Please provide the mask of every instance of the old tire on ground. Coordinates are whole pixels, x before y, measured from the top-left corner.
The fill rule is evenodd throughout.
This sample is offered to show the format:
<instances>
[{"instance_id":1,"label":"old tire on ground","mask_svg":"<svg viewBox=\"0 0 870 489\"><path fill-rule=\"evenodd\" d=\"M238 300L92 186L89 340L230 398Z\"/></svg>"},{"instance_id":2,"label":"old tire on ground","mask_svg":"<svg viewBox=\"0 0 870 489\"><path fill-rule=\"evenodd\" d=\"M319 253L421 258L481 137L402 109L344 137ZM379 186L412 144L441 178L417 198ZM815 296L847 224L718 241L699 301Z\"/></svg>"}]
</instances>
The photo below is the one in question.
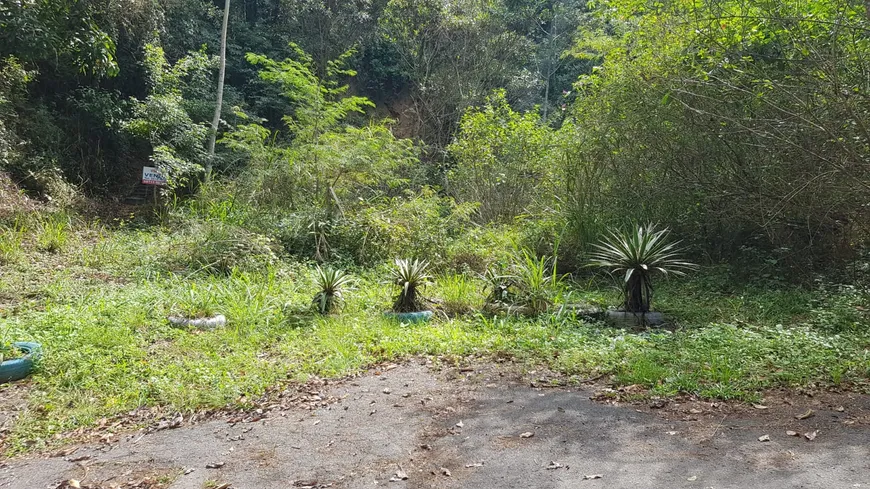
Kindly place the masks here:
<instances>
[{"instance_id":1,"label":"old tire on ground","mask_svg":"<svg viewBox=\"0 0 870 489\"><path fill-rule=\"evenodd\" d=\"M0 365L0 383L12 382L23 379L30 375L33 371L36 362L41 358L42 352L40 343L31 342L15 342L13 347L23 352L24 356L14 359L2 362Z\"/></svg>"},{"instance_id":2,"label":"old tire on ground","mask_svg":"<svg viewBox=\"0 0 870 489\"><path fill-rule=\"evenodd\" d=\"M391 312L384 313L386 317L394 319L402 323L417 323L428 322L434 316L432 311L427 310L427 311L401 313Z\"/></svg>"}]
</instances>

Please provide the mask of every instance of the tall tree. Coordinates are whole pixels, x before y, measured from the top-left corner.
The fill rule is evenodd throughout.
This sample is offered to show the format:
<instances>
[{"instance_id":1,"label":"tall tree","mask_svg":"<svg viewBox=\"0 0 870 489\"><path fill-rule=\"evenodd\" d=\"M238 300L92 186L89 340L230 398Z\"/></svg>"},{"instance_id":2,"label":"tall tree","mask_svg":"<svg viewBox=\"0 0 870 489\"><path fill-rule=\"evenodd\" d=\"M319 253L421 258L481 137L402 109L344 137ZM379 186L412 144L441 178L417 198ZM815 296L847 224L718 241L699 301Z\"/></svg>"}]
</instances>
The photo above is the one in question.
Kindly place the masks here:
<instances>
[{"instance_id":1,"label":"tall tree","mask_svg":"<svg viewBox=\"0 0 870 489\"><path fill-rule=\"evenodd\" d=\"M210 136L208 150L208 160L206 168L206 180L210 179L213 167L217 132L221 114L223 98L226 61L227 34L230 5L230 0L226 0L225 5L221 35L220 58L220 64L218 81L217 100L215 111L211 126Z\"/></svg>"}]
</instances>

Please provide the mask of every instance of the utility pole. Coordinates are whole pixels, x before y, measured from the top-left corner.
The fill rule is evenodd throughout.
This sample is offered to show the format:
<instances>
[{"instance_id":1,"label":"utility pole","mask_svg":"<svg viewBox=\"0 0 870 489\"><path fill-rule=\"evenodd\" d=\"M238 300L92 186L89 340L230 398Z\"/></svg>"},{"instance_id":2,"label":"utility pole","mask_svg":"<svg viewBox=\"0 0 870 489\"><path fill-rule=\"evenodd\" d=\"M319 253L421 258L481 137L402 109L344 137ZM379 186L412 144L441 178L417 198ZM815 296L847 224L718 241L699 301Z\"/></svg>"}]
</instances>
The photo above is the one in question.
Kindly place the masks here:
<instances>
[{"instance_id":1,"label":"utility pole","mask_svg":"<svg viewBox=\"0 0 870 489\"><path fill-rule=\"evenodd\" d=\"M224 84L226 61L226 50L227 40L228 22L230 7L230 0L226 0L225 5L221 35L220 56L220 61L216 107L211 127L208 149L208 157L205 180L210 181L212 174L215 151L216 137L221 115L224 88Z\"/></svg>"}]
</instances>

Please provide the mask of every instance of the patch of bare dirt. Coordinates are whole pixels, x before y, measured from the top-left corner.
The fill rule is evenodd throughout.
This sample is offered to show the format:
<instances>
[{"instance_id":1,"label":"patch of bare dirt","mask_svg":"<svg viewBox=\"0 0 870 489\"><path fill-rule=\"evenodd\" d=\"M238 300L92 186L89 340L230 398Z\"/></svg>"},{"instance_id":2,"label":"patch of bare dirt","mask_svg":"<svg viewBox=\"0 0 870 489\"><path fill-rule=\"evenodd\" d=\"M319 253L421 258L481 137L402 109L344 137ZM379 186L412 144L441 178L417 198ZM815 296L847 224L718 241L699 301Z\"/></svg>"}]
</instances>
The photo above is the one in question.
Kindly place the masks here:
<instances>
[{"instance_id":1,"label":"patch of bare dirt","mask_svg":"<svg viewBox=\"0 0 870 489\"><path fill-rule=\"evenodd\" d=\"M12 217L23 212L32 212L40 209L41 205L38 201L28 198L12 180L8 173L0 172L0 219L4 219Z\"/></svg>"},{"instance_id":2,"label":"patch of bare dirt","mask_svg":"<svg viewBox=\"0 0 870 489\"><path fill-rule=\"evenodd\" d=\"M14 383L0 384L0 447L2 447L4 441L21 412L27 408L28 402L28 396L30 388L29 383L20 383Z\"/></svg>"},{"instance_id":3,"label":"patch of bare dirt","mask_svg":"<svg viewBox=\"0 0 870 489\"><path fill-rule=\"evenodd\" d=\"M96 470L97 474L90 474L92 468L81 463L80 467L83 473L82 479L69 479L60 483L55 489L166 489L183 472L179 470L157 470L146 468L128 470L122 474L110 475L100 475L100 471ZM229 489L228 485L223 489Z\"/></svg>"}]
</instances>

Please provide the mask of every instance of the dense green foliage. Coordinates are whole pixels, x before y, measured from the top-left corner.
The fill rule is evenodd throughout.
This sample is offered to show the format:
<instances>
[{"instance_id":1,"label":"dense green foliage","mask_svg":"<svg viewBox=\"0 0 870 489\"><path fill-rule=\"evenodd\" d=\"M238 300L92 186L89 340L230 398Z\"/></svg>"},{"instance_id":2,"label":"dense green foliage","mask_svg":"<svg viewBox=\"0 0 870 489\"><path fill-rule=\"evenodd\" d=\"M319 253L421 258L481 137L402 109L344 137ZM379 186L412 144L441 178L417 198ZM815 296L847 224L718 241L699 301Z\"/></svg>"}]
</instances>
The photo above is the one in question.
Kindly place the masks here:
<instances>
[{"instance_id":1,"label":"dense green foliage","mask_svg":"<svg viewBox=\"0 0 870 489\"><path fill-rule=\"evenodd\" d=\"M230 3L225 87L214 159L206 150L217 105L217 57L224 2L199 0L0 0L0 338L42 341L47 359L31 385L27 410L4 445L15 450L143 405L183 411L241 403L284 378L345 375L377 362L418 354L442 356L497 355L542 364L568 375L608 374L615 384L641 384L657 395L684 392L707 397L754 399L761 389L778 386L867 386L870 272L866 210L870 197L870 14L866 2L786 0L249 0ZM669 229L701 271L672 282L656 282L656 309L672 317L672 331L623 331L606 327L587 312L624 303L630 309L649 310L650 271L687 268L652 228L607 239L609 230L630 228L650 222ZM166 314L207 315L219 312L228 317L228 328L198 333L173 329ZM157 166L169 180L151 205L127 208L122 201L140 204L142 166ZM411 326L384 318L390 305L399 312L435 308L434 323ZM586 265L592 260L620 272L623 299Z\"/></svg>"},{"instance_id":2,"label":"dense green foliage","mask_svg":"<svg viewBox=\"0 0 870 489\"><path fill-rule=\"evenodd\" d=\"M562 235L564 265L576 268L604 228L633 221L661 222L686 239L698 256L715 261L750 256L755 266L804 267L852 259L862 247L867 230L859 215L868 199L868 83L865 75L870 46L867 7L859 1L609 0L591 3L577 0L407 1L248 0L231 4L226 94L216 169L220 187L199 192L211 201L222 200L245 216L233 223L273 238L297 255L365 261L358 229L376 227L369 221L434 190L441 216L460 203L459 213L478 223L524 223L526 245L540 253L553 251L547 243ZM93 195L125 197L135 187L141 166L152 163L166 172L176 197L197 192L206 162L205 141L216 98L216 56L223 3L67 1L6 3L0 8L0 163L24 188L47 194L64 180Z\"/></svg>"},{"instance_id":3,"label":"dense green foliage","mask_svg":"<svg viewBox=\"0 0 870 489\"><path fill-rule=\"evenodd\" d=\"M552 274L552 260L537 260L528 254L493 260L517 275L518 293L535 302L549 302L548 313L533 316L480 314L487 290L476 274L446 272L434 276L425 294L439 312L431 323L409 325L384 317L398 288L388 284L390 265L355 270L356 287L344 290L341 314L321 315L312 310L312 296L320 290L314 265L284 260L260 260L259 251L243 246L250 237L220 232L234 243L192 255L218 223L191 228L189 220L175 221L158 228L137 229L138 218L117 223L114 229L73 218L67 242L56 253L39 252L39 219L70 222L70 217L33 214L21 220L21 256L0 275L3 298L0 307L0 341L41 341L46 354L37 374L24 385L0 385L0 394L28 392L27 406L13 426L0 437L0 450L15 452L51 447L64 441L56 435L120 420L148 424L161 417L229 406L246 409L272 386L316 376L331 377L357 373L374 364L419 355L433 355L436 362L459 363L466 357L511 359L532 369L542 364L565 375L566 382L609 374L616 385L639 384L658 397L682 392L709 398L757 400L768 387L865 389L870 370L866 294L855 288L821 285L813 289L777 285L772 281L740 285L727 267L705 268L691 280L662 282L657 289L657 307L678 321L675 329L629 331L576 317L567 304L618 304L618 291L598 282L563 282ZM165 318L174 312L194 317L221 313L227 317L227 327L204 332L175 328ZM202 268L201 262L236 263L228 274Z\"/></svg>"}]
</instances>

